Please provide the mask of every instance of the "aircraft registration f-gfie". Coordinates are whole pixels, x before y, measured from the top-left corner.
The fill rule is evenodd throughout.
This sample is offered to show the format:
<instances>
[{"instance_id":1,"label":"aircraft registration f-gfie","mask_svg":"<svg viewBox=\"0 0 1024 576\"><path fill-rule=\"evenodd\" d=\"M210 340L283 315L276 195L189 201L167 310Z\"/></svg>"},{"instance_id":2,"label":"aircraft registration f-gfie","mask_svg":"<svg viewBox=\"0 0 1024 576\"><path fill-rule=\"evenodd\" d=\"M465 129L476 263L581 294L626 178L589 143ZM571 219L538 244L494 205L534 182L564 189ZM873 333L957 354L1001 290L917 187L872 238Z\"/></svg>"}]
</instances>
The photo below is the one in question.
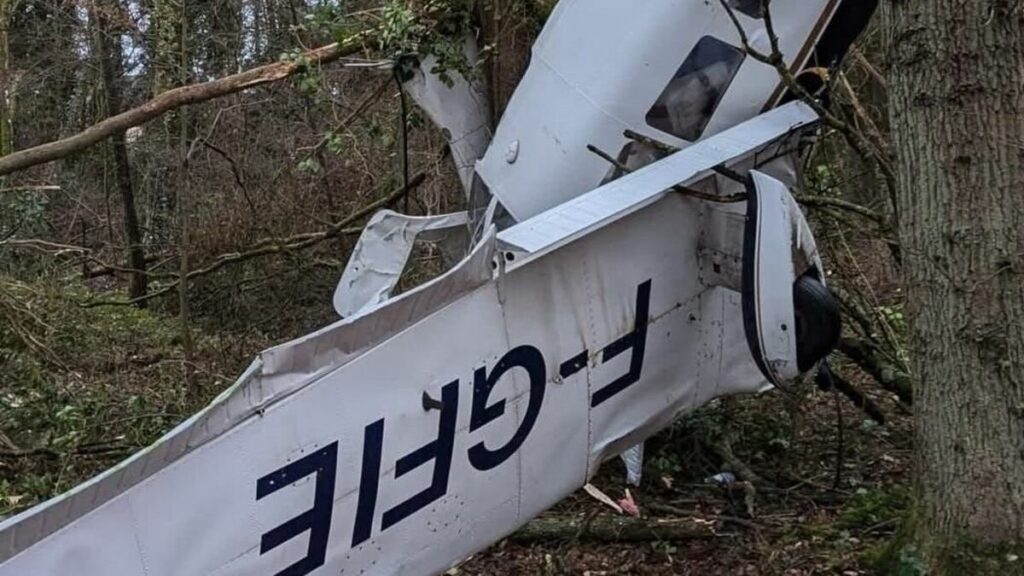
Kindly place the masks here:
<instances>
[{"instance_id":1,"label":"aircraft registration f-gfie","mask_svg":"<svg viewBox=\"0 0 1024 576\"><path fill-rule=\"evenodd\" d=\"M535 45L531 64L492 136L485 96L464 77L448 85L431 74L427 58L405 88L449 138L470 210L420 218L383 210L368 222L337 287L333 304L343 319L299 339L262 352L242 376L207 407L156 442L100 476L0 523L0 576L187 576L365 574L437 574L507 535L587 482L603 462L629 450L683 414L715 398L783 386L820 367L839 336L839 320L813 236L790 191L799 182L798 159L815 136L819 119L811 106L791 98L774 68L748 56L736 27L737 23L754 49L770 51L760 0L644 0L561 0ZM775 0L770 6L785 65L794 70L835 67L874 9L875 1ZM399 295L394 290L416 240L445 242L457 260L439 277ZM612 164L593 150L610 150Z\"/></svg>"}]
</instances>

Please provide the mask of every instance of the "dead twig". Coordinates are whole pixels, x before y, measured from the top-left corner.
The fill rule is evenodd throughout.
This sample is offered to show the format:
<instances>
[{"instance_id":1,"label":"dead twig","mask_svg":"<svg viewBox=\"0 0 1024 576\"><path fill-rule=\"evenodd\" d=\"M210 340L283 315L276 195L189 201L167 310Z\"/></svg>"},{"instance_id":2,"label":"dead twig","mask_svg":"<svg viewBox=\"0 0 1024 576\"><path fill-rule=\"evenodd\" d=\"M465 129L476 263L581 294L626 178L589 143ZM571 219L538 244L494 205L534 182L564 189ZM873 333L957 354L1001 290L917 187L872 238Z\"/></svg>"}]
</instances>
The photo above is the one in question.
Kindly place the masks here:
<instances>
[{"instance_id":1,"label":"dead twig","mask_svg":"<svg viewBox=\"0 0 1024 576\"><path fill-rule=\"evenodd\" d=\"M692 518L704 521L714 522L715 521L725 523L733 524L757 531L761 531L764 527L748 519L725 515L714 515L710 516L702 514L698 511L694 510L686 510L673 505L656 502L651 502L644 507L654 513L679 517Z\"/></svg>"},{"instance_id":2,"label":"dead twig","mask_svg":"<svg viewBox=\"0 0 1024 576\"><path fill-rule=\"evenodd\" d=\"M794 197L800 204L811 207L831 207L846 211L863 217L883 227L888 230L888 223L883 215L871 209L849 201L838 198L827 196L804 194L793 188Z\"/></svg>"},{"instance_id":3,"label":"dead twig","mask_svg":"<svg viewBox=\"0 0 1024 576\"><path fill-rule=\"evenodd\" d=\"M623 133L626 138L630 139L642 144L648 145L662 153L667 154L672 154L680 150L678 147L665 143L650 137L635 132L628 129Z\"/></svg>"}]
</instances>

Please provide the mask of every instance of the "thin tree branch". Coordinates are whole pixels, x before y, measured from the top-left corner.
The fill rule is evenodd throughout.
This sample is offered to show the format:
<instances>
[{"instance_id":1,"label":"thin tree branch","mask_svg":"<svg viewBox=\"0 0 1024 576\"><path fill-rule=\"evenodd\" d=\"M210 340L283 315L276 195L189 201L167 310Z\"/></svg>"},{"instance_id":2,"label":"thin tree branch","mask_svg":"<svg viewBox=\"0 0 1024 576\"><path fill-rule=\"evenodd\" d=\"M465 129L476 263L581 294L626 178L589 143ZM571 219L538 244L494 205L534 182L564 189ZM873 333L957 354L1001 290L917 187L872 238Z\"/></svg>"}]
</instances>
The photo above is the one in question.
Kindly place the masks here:
<instances>
[{"instance_id":1,"label":"thin tree branch","mask_svg":"<svg viewBox=\"0 0 1024 576\"><path fill-rule=\"evenodd\" d=\"M720 203L733 203L743 201L747 199L747 195L743 193L730 195L717 195L704 192L680 185L676 185L671 188L675 192L702 200ZM634 172L634 170L607 153L603 151L595 146L588 144L587 149L591 152L612 164L616 168L625 173L629 173Z\"/></svg>"},{"instance_id":2,"label":"thin tree branch","mask_svg":"<svg viewBox=\"0 0 1024 576\"><path fill-rule=\"evenodd\" d=\"M830 111L798 82L796 77L786 64L773 23L770 8L771 0L761 0L764 24L771 48L770 54L765 54L753 48L746 33L733 8L724 0L718 0L727 12L737 30L746 53L754 59L775 68L784 85L818 114L824 124L842 134L850 146L863 158L873 161L878 167L886 184L893 210L898 218L898 207L896 203L897 175L889 159L862 134Z\"/></svg>"},{"instance_id":3,"label":"thin tree branch","mask_svg":"<svg viewBox=\"0 0 1024 576\"><path fill-rule=\"evenodd\" d=\"M426 173L422 172L411 178L408 186L403 186L384 197L360 209L322 231L295 235L285 238L269 238L258 241L253 247L246 251L224 254L216 258L204 267L190 271L185 278L189 281L208 275L230 264L235 264L268 255L286 253L305 249L329 239L352 233L348 226L382 208L393 204L423 183L426 179ZM180 278L141 298L126 300L109 300L85 302L82 307L133 305L144 299L148 300L164 295L176 289L180 282Z\"/></svg>"},{"instance_id":4,"label":"thin tree branch","mask_svg":"<svg viewBox=\"0 0 1024 576\"><path fill-rule=\"evenodd\" d=\"M801 204L811 207L833 207L853 213L868 219L883 227L888 228L885 218L882 214L858 204L838 198L827 196L803 194L794 189L794 198Z\"/></svg>"}]
</instances>

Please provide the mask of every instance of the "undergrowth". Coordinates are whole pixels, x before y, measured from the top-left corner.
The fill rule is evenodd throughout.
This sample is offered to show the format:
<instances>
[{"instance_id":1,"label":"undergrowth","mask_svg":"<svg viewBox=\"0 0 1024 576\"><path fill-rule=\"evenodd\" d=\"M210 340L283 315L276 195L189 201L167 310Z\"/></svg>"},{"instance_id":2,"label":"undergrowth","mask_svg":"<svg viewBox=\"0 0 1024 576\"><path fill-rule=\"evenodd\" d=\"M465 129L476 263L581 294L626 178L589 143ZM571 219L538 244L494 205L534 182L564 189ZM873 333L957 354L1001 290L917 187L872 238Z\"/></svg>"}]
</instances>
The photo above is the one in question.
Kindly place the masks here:
<instances>
[{"instance_id":1,"label":"undergrowth","mask_svg":"<svg viewBox=\"0 0 1024 576\"><path fill-rule=\"evenodd\" d=\"M27 283L0 277L0 516L9 514L69 488L150 443L201 406L229 383L260 346L256 343L241 355L220 336L199 331L195 334L196 356L193 362L201 387L190 394L183 377L184 361L177 318L126 306L85 308L79 304L85 299L84 288L43 278Z\"/></svg>"}]
</instances>

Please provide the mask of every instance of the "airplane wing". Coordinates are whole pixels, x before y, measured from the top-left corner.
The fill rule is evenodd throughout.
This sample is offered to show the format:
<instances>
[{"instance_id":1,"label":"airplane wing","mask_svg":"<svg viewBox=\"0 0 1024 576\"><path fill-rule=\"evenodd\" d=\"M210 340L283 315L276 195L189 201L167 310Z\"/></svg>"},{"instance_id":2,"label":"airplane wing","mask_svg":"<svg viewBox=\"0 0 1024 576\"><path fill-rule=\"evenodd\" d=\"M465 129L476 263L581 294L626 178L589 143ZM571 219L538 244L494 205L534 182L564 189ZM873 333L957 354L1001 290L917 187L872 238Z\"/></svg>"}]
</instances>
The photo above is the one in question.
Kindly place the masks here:
<instances>
[{"instance_id":1,"label":"airplane wing","mask_svg":"<svg viewBox=\"0 0 1024 576\"><path fill-rule=\"evenodd\" d=\"M602 462L669 424L678 413L691 410L718 396L757 391L768 381L745 332L742 280L743 236L749 225L766 230L787 207L776 161L815 126L816 114L801 102L771 111L497 233L493 227L462 262L437 279L298 340L264 351L232 388L153 445L95 479L0 524L0 576L75 574L79 576L434 574L505 536L585 483ZM759 218L750 219L749 208L700 200L671 190L678 183L725 196L758 185ZM776 259L793 251L792 235L775 229L759 236L758 249ZM784 346L761 351L780 372L791 361ZM721 165L750 176L736 183L714 172ZM758 338L779 337L767 316Z\"/></svg>"}]
</instances>

